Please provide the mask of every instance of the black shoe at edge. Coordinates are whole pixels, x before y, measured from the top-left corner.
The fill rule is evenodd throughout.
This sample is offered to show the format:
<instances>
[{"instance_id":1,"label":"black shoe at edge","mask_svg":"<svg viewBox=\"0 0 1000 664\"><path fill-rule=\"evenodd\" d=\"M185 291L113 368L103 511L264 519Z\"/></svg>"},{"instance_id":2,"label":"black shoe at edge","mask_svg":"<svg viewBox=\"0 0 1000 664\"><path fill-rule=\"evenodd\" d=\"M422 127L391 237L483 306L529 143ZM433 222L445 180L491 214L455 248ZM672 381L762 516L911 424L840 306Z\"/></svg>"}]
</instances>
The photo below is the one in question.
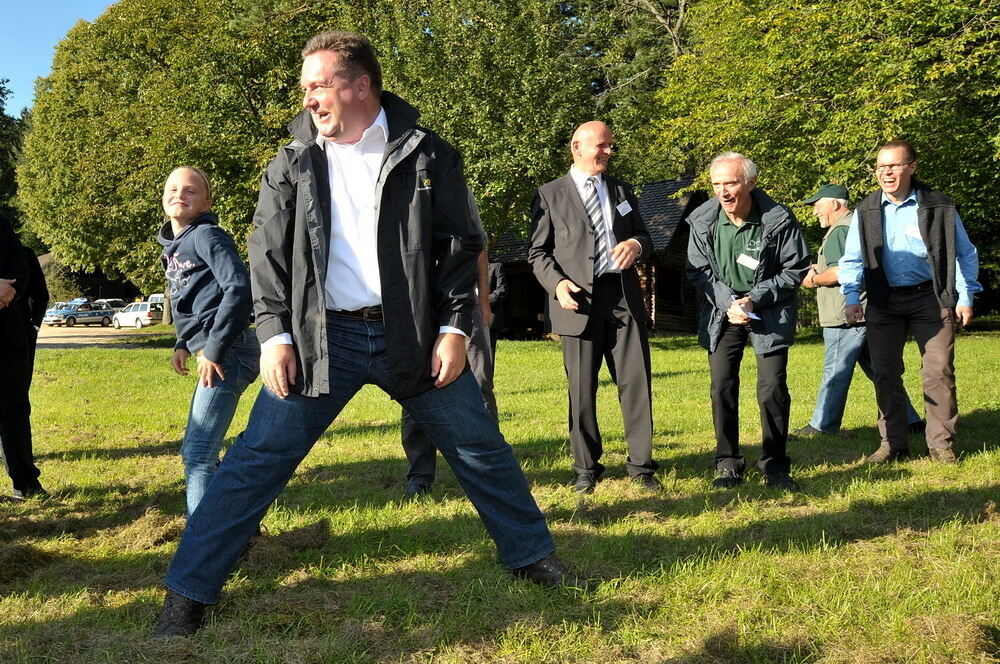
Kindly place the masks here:
<instances>
[{"instance_id":1,"label":"black shoe at edge","mask_svg":"<svg viewBox=\"0 0 1000 664\"><path fill-rule=\"evenodd\" d=\"M204 622L204 612L207 605L185 597L168 589L162 610L153 631L154 637L189 636L194 634L200 629Z\"/></svg>"}]
</instances>

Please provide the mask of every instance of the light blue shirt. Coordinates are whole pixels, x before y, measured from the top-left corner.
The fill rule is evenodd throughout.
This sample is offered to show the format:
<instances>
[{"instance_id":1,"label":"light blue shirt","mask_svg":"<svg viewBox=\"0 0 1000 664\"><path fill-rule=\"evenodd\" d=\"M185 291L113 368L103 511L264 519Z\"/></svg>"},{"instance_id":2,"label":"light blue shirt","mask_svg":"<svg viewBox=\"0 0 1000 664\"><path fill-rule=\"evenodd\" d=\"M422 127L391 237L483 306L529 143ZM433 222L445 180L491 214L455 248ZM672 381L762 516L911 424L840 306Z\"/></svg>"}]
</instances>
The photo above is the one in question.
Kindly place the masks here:
<instances>
[{"instance_id":1,"label":"light blue shirt","mask_svg":"<svg viewBox=\"0 0 1000 664\"><path fill-rule=\"evenodd\" d=\"M882 263L889 285L895 287L915 285L932 279L931 265L928 260L926 246L920 234L918 223L916 190L911 189L909 195L898 204L891 202L883 191L881 198L884 243ZM978 282L978 253L968 236L960 217L956 211L955 217L956 287L959 306L972 306L974 293L979 292L983 289ZM862 289L861 285L864 268L860 242L860 225L858 211L856 210L848 233L844 254L839 263L838 277L847 305L860 304Z\"/></svg>"}]
</instances>

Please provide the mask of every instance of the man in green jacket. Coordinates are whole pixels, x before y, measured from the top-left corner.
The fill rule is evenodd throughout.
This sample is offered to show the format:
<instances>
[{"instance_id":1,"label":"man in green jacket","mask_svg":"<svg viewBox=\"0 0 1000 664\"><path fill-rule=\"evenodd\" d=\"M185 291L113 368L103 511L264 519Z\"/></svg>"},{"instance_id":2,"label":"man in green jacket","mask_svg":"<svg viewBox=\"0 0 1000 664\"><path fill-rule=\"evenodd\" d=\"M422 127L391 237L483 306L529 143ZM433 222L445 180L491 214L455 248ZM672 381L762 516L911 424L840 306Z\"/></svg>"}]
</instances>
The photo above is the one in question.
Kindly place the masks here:
<instances>
[{"instance_id":1,"label":"man in green jacket","mask_svg":"<svg viewBox=\"0 0 1000 664\"><path fill-rule=\"evenodd\" d=\"M810 265L808 251L793 213L756 187L757 166L740 153L726 152L713 159L710 172L715 197L698 207L689 217L688 277L702 297L698 340L709 352L713 420L716 434L716 488L734 488L743 482L745 462L739 447L739 372L746 342L752 343L758 361L757 395L761 413L763 453L757 464L770 487L797 492L798 484L790 477L790 460L786 453L790 400L786 378L788 348L794 342L797 308L797 290Z\"/></svg>"}]
</instances>

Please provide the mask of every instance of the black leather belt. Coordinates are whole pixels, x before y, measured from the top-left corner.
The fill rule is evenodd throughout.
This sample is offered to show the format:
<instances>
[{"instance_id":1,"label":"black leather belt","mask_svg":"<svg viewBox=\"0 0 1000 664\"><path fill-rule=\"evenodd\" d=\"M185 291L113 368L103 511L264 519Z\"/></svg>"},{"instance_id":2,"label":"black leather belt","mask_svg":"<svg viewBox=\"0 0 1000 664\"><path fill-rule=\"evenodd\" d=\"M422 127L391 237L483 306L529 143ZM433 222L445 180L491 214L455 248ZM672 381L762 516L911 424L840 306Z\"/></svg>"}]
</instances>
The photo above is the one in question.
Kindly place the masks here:
<instances>
[{"instance_id":1,"label":"black leather belt","mask_svg":"<svg viewBox=\"0 0 1000 664\"><path fill-rule=\"evenodd\" d=\"M904 286L895 286L897 287L890 286L891 291L903 293L908 292L914 292L928 290L932 288L933 284L931 280L930 280L916 284Z\"/></svg>"},{"instance_id":2,"label":"black leather belt","mask_svg":"<svg viewBox=\"0 0 1000 664\"><path fill-rule=\"evenodd\" d=\"M382 307L380 306L366 307L354 311L342 310L327 310L328 315L370 322L381 322L383 319L383 314Z\"/></svg>"}]
</instances>

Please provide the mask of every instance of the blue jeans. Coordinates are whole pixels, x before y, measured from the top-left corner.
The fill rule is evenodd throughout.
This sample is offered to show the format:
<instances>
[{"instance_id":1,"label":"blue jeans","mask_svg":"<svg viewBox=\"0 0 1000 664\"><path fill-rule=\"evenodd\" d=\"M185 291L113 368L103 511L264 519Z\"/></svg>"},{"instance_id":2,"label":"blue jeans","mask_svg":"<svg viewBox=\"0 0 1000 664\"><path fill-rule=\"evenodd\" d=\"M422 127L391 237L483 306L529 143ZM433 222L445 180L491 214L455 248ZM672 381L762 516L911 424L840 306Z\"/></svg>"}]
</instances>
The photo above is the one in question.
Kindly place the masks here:
<instances>
[{"instance_id":1,"label":"blue jeans","mask_svg":"<svg viewBox=\"0 0 1000 664\"><path fill-rule=\"evenodd\" d=\"M211 605L218 601L222 586L273 500L279 495L301 461L351 398L368 382L392 395L383 324L330 316L327 320L331 393L315 398L293 394L282 400L266 388L260 391L247 427L226 454L198 509L192 514L166 576L166 587L188 598ZM553 541L512 450L484 406L481 390L468 370L451 384L398 400L445 457L496 544L501 561L509 568L519 568L536 562L554 550Z\"/></svg>"},{"instance_id":2,"label":"blue jeans","mask_svg":"<svg viewBox=\"0 0 1000 664\"><path fill-rule=\"evenodd\" d=\"M809 425L822 432L836 432L840 430L849 390L853 377L855 365L859 365L867 377L874 382L871 360L866 339L866 327L862 325L849 327L823 327L824 347L823 373L814 411ZM921 419L907 399L907 417L910 424L917 422ZM879 414L879 430L884 431L884 418Z\"/></svg>"},{"instance_id":3,"label":"blue jeans","mask_svg":"<svg viewBox=\"0 0 1000 664\"><path fill-rule=\"evenodd\" d=\"M185 471L187 510L189 516L193 513L201 500L218 466L218 456L238 404L240 396L259 374L260 347L254 332L247 328L226 352L221 361L225 380L221 380L216 376L212 387L202 386L199 379L193 395L181 450Z\"/></svg>"}]
</instances>

